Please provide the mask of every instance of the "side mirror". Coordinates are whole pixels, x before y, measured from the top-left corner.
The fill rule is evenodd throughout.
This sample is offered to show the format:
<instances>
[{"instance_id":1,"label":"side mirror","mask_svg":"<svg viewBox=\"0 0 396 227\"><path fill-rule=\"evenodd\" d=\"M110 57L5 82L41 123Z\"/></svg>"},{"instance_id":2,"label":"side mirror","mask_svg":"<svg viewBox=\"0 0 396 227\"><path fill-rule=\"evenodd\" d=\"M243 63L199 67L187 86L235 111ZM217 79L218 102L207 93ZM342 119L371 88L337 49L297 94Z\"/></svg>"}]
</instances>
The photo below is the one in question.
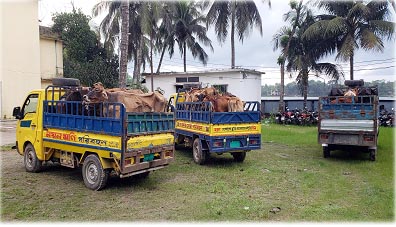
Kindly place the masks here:
<instances>
[{"instance_id":1,"label":"side mirror","mask_svg":"<svg viewBox=\"0 0 396 227\"><path fill-rule=\"evenodd\" d=\"M13 112L13 116L17 119L21 119L21 108L19 107L14 107Z\"/></svg>"}]
</instances>

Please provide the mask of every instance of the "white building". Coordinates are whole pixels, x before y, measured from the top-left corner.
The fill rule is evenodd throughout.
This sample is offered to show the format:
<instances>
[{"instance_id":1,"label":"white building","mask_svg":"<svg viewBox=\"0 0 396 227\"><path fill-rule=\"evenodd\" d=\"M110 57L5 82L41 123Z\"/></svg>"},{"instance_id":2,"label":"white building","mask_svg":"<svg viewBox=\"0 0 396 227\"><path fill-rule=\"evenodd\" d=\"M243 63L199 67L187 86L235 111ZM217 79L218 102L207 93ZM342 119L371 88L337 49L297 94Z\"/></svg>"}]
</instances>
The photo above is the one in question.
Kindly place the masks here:
<instances>
[{"instance_id":1,"label":"white building","mask_svg":"<svg viewBox=\"0 0 396 227\"><path fill-rule=\"evenodd\" d=\"M148 73L144 73L145 81L144 85L150 90L160 88L165 92L164 95L167 98L181 88L186 84L199 84L203 87L208 87L213 86L223 92L228 92L239 97L244 101L261 101L261 76L264 72L246 69L218 69L218 70L187 72L176 72L153 74L153 87L152 84L152 76Z\"/></svg>"}]
</instances>

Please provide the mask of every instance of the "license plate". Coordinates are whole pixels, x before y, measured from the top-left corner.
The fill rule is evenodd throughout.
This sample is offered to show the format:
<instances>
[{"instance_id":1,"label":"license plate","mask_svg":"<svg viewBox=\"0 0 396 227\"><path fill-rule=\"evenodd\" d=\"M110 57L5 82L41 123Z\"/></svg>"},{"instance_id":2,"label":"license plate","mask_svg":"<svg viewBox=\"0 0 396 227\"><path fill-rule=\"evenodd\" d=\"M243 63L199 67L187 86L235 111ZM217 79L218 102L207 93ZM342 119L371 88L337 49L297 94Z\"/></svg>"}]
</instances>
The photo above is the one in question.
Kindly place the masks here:
<instances>
[{"instance_id":1,"label":"license plate","mask_svg":"<svg viewBox=\"0 0 396 227\"><path fill-rule=\"evenodd\" d=\"M240 142L238 141L231 141L230 146L231 148L235 148L240 147Z\"/></svg>"},{"instance_id":2,"label":"license plate","mask_svg":"<svg viewBox=\"0 0 396 227\"><path fill-rule=\"evenodd\" d=\"M144 161L152 161L154 158L154 154L145 154L143 160Z\"/></svg>"}]
</instances>

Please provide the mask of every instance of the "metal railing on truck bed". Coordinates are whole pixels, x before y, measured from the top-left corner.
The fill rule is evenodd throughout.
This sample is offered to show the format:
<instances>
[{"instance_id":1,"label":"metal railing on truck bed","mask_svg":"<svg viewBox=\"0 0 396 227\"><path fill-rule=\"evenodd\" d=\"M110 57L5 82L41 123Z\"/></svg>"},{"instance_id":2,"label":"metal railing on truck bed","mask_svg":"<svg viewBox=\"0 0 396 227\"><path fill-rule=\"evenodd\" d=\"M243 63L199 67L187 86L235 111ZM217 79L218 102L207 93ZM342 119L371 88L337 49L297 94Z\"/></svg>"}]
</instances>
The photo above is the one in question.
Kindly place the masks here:
<instances>
[{"instance_id":1,"label":"metal railing on truck bed","mask_svg":"<svg viewBox=\"0 0 396 227\"><path fill-rule=\"evenodd\" d=\"M378 96L374 95L369 96L359 96L351 97L339 96L319 97L319 113L320 119L343 119L366 120L372 120L377 119L378 113Z\"/></svg>"},{"instance_id":2,"label":"metal railing on truck bed","mask_svg":"<svg viewBox=\"0 0 396 227\"><path fill-rule=\"evenodd\" d=\"M175 118L178 120L182 120L198 122L206 123L219 124L245 123L260 122L260 106L259 102L245 102L244 107L244 112L212 112L212 104L209 102L183 102L181 103L177 103L176 106Z\"/></svg>"}]
</instances>

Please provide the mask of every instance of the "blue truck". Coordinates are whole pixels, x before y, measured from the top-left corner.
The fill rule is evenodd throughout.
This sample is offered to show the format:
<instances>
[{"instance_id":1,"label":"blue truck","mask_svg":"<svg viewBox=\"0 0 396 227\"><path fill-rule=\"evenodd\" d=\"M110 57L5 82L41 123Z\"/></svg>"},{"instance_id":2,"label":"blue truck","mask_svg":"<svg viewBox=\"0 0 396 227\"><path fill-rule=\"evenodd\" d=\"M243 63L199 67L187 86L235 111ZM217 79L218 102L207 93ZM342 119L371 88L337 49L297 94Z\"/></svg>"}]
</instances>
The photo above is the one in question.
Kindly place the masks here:
<instances>
[{"instance_id":1,"label":"blue truck","mask_svg":"<svg viewBox=\"0 0 396 227\"><path fill-rule=\"evenodd\" d=\"M260 108L259 102L244 102L244 112L213 112L211 102L184 102L182 91L171 96L170 101L174 101L172 109L174 110L175 118L175 144L183 144L188 147L192 147L194 163L203 164L207 161L210 154L218 154L231 153L235 161L239 162L243 162L246 156L246 152L253 150L261 149L261 131Z\"/></svg>"},{"instance_id":2,"label":"blue truck","mask_svg":"<svg viewBox=\"0 0 396 227\"><path fill-rule=\"evenodd\" d=\"M375 161L377 152L378 133L379 133L378 115L379 111L378 106L378 91L377 87L364 87L364 81L360 80L356 81L351 80L345 82L346 87L342 87L333 89L330 95L325 97L319 97L319 111L318 134L318 143L322 145L324 158L329 158L331 150L356 150L368 152L370 160ZM343 95L349 89L356 89L358 92L356 96L347 97Z\"/></svg>"}]
</instances>

